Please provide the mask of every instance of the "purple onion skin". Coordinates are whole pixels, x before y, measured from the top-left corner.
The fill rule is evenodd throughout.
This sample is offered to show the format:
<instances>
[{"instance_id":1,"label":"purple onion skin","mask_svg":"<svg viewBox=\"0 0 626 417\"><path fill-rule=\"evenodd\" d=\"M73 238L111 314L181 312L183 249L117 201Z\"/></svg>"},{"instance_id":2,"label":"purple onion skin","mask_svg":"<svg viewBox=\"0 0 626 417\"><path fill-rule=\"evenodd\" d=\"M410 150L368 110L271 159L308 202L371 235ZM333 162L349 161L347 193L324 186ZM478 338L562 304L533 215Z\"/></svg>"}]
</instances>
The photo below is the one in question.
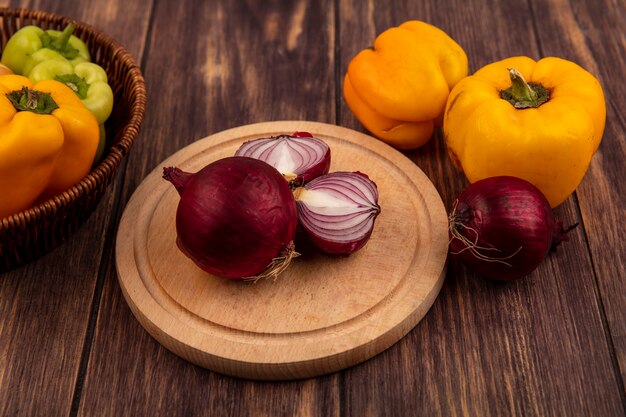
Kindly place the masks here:
<instances>
[{"instance_id":1,"label":"purple onion skin","mask_svg":"<svg viewBox=\"0 0 626 417\"><path fill-rule=\"evenodd\" d=\"M342 255L347 256L359 250L367 243L371 236L373 228L367 234L357 241L342 243L327 240L319 237L311 233L307 235L313 245L321 251L331 255Z\"/></svg>"},{"instance_id":2,"label":"purple onion skin","mask_svg":"<svg viewBox=\"0 0 626 417\"><path fill-rule=\"evenodd\" d=\"M501 176L483 179L472 184L462 192L453 205L449 226L450 234L450 254L479 276L493 280L508 281L518 279L527 275L536 269L550 251L555 249L561 241L567 240L562 224L554 219L552 210L546 198L535 186L526 181L515 177ZM475 245L475 250L469 249ZM462 237L468 239L463 242Z\"/></svg>"},{"instance_id":3,"label":"purple onion skin","mask_svg":"<svg viewBox=\"0 0 626 417\"><path fill-rule=\"evenodd\" d=\"M256 159L241 157L229 157L213 162L194 174L186 173L177 168L164 168L164 177L174 185L181 196L176 215L177 244L180 250L205 271L224 278L239 279L258 276L268 268L272 260L280 256L292 245L297 224L297 214L295 202L291 190L281 174L271 166Z\"/></svg>"}]
</instances>

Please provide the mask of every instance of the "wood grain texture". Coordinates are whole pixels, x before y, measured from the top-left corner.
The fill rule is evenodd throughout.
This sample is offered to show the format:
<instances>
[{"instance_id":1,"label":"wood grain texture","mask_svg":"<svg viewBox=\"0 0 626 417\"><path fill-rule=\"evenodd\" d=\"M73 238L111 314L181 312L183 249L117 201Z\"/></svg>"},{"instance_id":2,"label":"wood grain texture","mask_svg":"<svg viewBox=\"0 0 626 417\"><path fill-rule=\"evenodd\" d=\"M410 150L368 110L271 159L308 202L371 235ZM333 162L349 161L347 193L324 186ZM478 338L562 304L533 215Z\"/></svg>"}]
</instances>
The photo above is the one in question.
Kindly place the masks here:
<instances>
[{"instance_id":1,"label":"wood grain texture","mask_svg":"<svg viewBox=\"0 0 626 417\"><path fill-rule=\"evenodd\" d=\"M269 0L182 2L163 0L149 2L50 0L0 1L3 5L35 7L79 18L114 36L141 61L148 85L148 111L143 131L129 156L126 174L77 236L40 261L0 277L0 416L64 415L273 416L625 416L626 341L624 272L624 144L626 92L619 76L626 72L625 3L618 0L434 1L325 0L317 2ZM480 280L452 262L442 292L423 321L396 345L361 365L325 377L282 383L261 383L221 376L183 361L156 343L136 321L121 294L113 264L114 232L121 210L137 186L158 162L197 139L231 127L269 120L302 119L328 122L363 131L341 98L341 80L349 58L370 44L380 31L412 18L427 20L451 34L468 52L471 72L490 62L514 55L557 55L576 61L598 75L607 93L608 118L604 140L576 194L555 212L566 223L581 222L566 244L527 279L505 286ZM467 183L449 163L440 135L422 149L407 154L433 180L447 208ZM89 315L98 315L94 332L90 328Z\"/></svg>"},{"instance_id":2,"label":"wood grain texture","mask_svg":"<svg viewBox=\"0 0 626 417\"><path fill-rule=\"evenodd\" d=\"M56 249L38 262L0 276L0 416L29 416L68 415L80 362L95 287L99 258L80 250L88 247L94 236L102 236L107 213L99 209L72 241ZM103 243L91 246L91 250L101 250ZM57 259L66 259L62 264Z\"/></svg>"},{"instance_id":3,"label":"wood grain texture","mask_svg":"<svg viewBox=\"0 0 626 417\"><path fill-rule=\"evenodd\" d=\"M206 370L179 358L161 346L142 328L129 309L123 297L113 267L109 272L102 299L107 301L107 307L102 307L96 337L98 342L91 357L89 373L78 415L90 416L211 416L215 415L252 417L261 416L271 417L275 416L332 417L339 415L339 404L337 394L337 377L331 376L302 381L274 383L253 382L224 376Z\"/></svg>"},{"instance_id":4,"label":"wood grain texture","mask_svg":"<svg viewBox=\"0 0 626 417\"><path fill-rule=\"evenodd\" d=\"M308 120L332 122L334 117L334 19L332 3L324 1L214 2L197 2L181 8L176 2L157 2L153 20L153 29L146 48L147 65L144 69L148 93L148 111L141 137L130 154L122 204L126 201L145 176L163 159L196 140L215 132L245 124L279 119ZM78 415L151 415L155 409L171 415L312 416L338 416L337 377L333 376L312 380L275 384L256 383L224 377L186 363L159 345L136 322L120 294L114 269L106 277L102 306ZM176 37L170 28L173 22L185 22L176 26ZM117 334L115 342L108 340Z\"/></svg>"},{"instance_id":5,"label":"wood grain texture","mask_svg":"<svg viewBox=\"0 0 626 417\"><path fill-rule=\"evenodd\" d=\"M283 121L251 124L215 134L189 145L159 164L144 180L127 205L119 226L116 247L116 263L120 284L129 305L146 330L168 349L198 365L229 375L262 380L299 379L326 374L360 363L381 352L405 335L427 312L437 295L444 278L448 244L447 213L437 192L423 173L403 155L375 139L351 130L327 124L298 121ZM306 131L325 141L331 149L331 171L363 171L377 184L382 211L376 219L374 231L366 246L348 257L328 256L300 245L297 238L295 250L301 253L276 280L261 280L253 284L219 278L206 273L180 252L176 244L176 210L181 199L171 184L163 180L163 167L176 166L188 172L196 172L212 162L233 155L245 141L291 133L297 131Z\"/></svg>"},{"instance_id":6,"label":"wood grain texture","mask_svg":"<svg viewBox=\"0 0 626 417\"><path fill-rule=\"evenodd\" d=\"M94 0L88 5L80 1L48 0L13 1L9 2L12 7L20 7L45 11L58 14L86 22L97 29L101 30L122 44L139 63L143 55L147 30L150 22L149 18L153 2L115 1Z\"/></svg>"},{"instance_id":7,"label":"wood grain texture","mask_svg":"<svg viewBox=\"0 0 626 417\"><path fill-rule=\"evenodd\" d=\"M452 261L443 289L428 316L400 343L362 366L344 372L344 409L351 415L494 415L624 415L624 407L613 368L610 348L597 342L607 337L602 328L603 319L597 302L593 264L586 251L585 235L578 230L567 245L551 256L530 276L519 282L504 286L483 281ZM449 2L446 7L436 7L434 2L398 3L392 9L374 2L362 8L359 2L342 1L340 23L341 67L345 70L351 56L371 43L377 33L411 18L425 20L445 30L465 48L469 58L471 72L490 62L516 55L541 56L538 38L530 21L546 28L551 26L525 2ZM452 167L445 154L442 138L439 134L430 144L409 154L434 182L448 208L467 183ZM574 197L556 211L565 224L580 222ZM362 129L343 103L339 124ZM354 390L357 381L368 381ZM411 381L429 381L429 384L416 384ZM378 381L384 381L382 394ZM564 34L562 42L571 42ZM591 387L590 379L598 384Z\"/></svg>"},{"instance_id":8,"label":"wood grain texture","mask_svg":"<svg viewBox=\"0 0 626 417\"><path fill-rule=\"evenodd\" d=\"M99 292L98 273L105 249L105 237L111 218L110 214L114 209L114 191L110 190L103 199L98 209L72 239L40 260L17 270L0 275L0 416L37 416L70 415L86 341L90 339L89 322ZM147 28L149 9L130 8L126 10L111 10L107 1L81 2L59 1L55 2L3 2L2 6L35 8L54 12L84 21L104 30L94 10L111 11L111 21L105 31L122 35L117 39L128 45L133 52L142 50L145 34L140 31ZM112 24L136 26L136 36L124 36L122 32L113 30Z\"/></svg>"},{"instance_id":9,"label":"wood grain texture","mask_svg":"<svg viewBox=\"0 0 626 417\"><path fill-rule=\"evenodd\" d=\"M611 28L626 28L626 5L622 2L610 2L600 10L594 1L563 2L558 0L532 2L533 8L548 20L547 24L538 26L537 30L543 55L558 54L577 63L598 77L604 89L607 106L607 122L601 146L593 159L587 175L576 192L590 254L598 285L600 314L606 317L607 338L620 371L622 381L626 380L626 323L623 309L626 304L626 235L622 220L626 215L626 184L624 180L623 157L626 153L626 103L623 99L626 95L626 88L617 70L626 68L626 37L622 36L611 36ZM623 395L626 396L626 391L622 382Z\"/></svg>"}]
</instances>

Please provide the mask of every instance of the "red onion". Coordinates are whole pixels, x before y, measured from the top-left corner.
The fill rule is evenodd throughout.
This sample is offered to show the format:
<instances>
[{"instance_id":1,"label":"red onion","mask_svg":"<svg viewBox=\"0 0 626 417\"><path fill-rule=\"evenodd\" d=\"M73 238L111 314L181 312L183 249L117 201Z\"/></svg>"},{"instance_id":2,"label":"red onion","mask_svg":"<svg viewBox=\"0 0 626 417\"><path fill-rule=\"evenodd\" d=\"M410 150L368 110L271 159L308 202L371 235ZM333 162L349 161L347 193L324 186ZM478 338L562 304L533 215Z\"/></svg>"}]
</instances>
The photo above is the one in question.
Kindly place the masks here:
<instances>
[{"instance_id":1,"label":"red onion","mask_svg":"<svg viewBox=\"0 0 626 417\"><path fill-rule=\"evenodd\" d=\"M512 280L520 278L535 270L549 252L556 249L560 242L567 240L566 233L577 225L564 230L562 224L554 219L552 210L545 196L532 184L519 178L507 176L500 176L483 179L472 184L464 190L454 203L449 217L450 253L478 275L495 280Z\"/></svg>"},{"instance_id":2,"label":"red onion","mask_svg":"<svg viewBox=\"0 0 626 417\"><path fill-rule=\"evenodd\" d=\"M299 131L295 132L290 136L295 137L313 137L313 135L311 133L302 131Z\"/></svg>"},{"instance_id":3,"label":"red onion","mask_svg":"<svg viewBox=\"0 0 626 417\"><path fill-rule=\"evenodd\" d=\"M369 179L367 175L359 172L335 172L318 177L294 191L300 224L313 244L323 251L332 254L350 254L364 246L371 235L375 220L381 210L378 204L378 191L375 183Z\"/></svg>"},{"instance_id":4,"label":"red onion","mask_svg":"<svg viewBox=\"0 0 626 417\"><path fill-rule=\"evenodd\" d=\"M175 186L181 196L176 215L177 244L181 251L194 261L200 268L214 275L232 279L248 278L275 277L285 269L294 255L293 241L297 225L297 214L294 197L288 185L278 171L269 165L256 159L241 157L230 157L213 162L194 174L187 173L175 167L164 168L164 178Z\"/></svg>"},{"instance_id":5,"label":"red onion","mask_svg":"<svg viewBox=\"0 0 626 417\"><path fill-rule=\"evenodd\" d=\"M328 173L330 166L330 149L326 143L320 139L313 137L309 132L296 132L291 135L281 135L274 137L256 139L246 142L237 150L235 155L249 157L262 160L277 169L294 188L303 184L321 175Z\"/></svg>"}]
</instances>

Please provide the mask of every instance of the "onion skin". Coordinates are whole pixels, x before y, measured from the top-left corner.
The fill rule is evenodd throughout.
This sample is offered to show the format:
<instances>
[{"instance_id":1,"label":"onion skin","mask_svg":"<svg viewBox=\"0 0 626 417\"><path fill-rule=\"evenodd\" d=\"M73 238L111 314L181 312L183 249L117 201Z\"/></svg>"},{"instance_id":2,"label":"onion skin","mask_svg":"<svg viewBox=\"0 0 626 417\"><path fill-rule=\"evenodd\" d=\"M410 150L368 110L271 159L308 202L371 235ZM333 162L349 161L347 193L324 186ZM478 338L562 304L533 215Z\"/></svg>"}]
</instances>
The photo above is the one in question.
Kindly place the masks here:
<instances>
[{"instance_id":1,"label":"onion skin","mask_svg":"<svg viewBox=\"0 0 626 417\"><path fill-rule=\"evenodd\" d=\"M324 239L312 233L308 233L307 236L311 243L318 249L330 255L349 255L361 249L367 243L371 236L373 229L373 227L369 232L360 239L356 241L340 243Z\"/></svg>"},{"instance_id":2,"label":"onion skin","mask_svg":"<svg viewBox=\"0 0 626 417\"><path fill-rule=\"evenodd\" d=\"M527 275L536 269L550 251L555 249L562 241L567 240L566 234L571 228L564 230L562 224L555 220L549 203L543 194L532 184L519 178L507 176L498 176L477 181L464 190L454 203L449 218L450 243L449 247L451 257L459 259L463 264L479 276L493 280L508 281L518 279Z\"/></svg>"},{"instance_id":3,"label":"onion skin","mask_svg":"<svg viewBox=\"0 0 626 417\"><path fill-rule=\"evenodd\" d=\"M177 168L164 168L164 177L174 185L181 196L176 215L177 244L180 250L205 271L221 277L233 279L245 279L268 275L275 277L274 270L267 271L276 261L285 258L287 263L293 255L293 241L297 224L297 212L292 192L280 173L269 165L256 159L241 157L230 157L213 162L194 174L186 173ZM281 264L280 273L286 266Z\"/></svg>"}]
</instances>

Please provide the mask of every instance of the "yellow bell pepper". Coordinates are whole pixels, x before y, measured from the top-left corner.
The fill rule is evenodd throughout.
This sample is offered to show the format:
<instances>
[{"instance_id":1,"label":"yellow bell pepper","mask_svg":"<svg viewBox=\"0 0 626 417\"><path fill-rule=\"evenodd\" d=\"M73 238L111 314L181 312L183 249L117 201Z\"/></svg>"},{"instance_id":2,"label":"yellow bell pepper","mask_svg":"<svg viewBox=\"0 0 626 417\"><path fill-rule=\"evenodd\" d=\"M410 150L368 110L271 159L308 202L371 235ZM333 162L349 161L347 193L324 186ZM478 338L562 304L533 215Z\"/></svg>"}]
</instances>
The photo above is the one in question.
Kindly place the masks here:
<instances>
[{"instance_id":1,"label":"yellow bell pepper","mask_svg":"<svg viewBox=\"0 0 626 417\"><path fill-rule=\"evenodd\" d=\"M422 146L431 138L434 128L441 126L442 115L448 95L452 87L469 73L467 57L463 49L442 30L421 21L408 21L398 27L390 28L377 37L372 48L363 50L352 59L344 79L344 97L348 106L356 117L373 135L397 148L407 150Z\"/></svg>"},{"instance_id":2,"label":"yellow bell pepper","mask_svg":"<svg viewBox=\"0 0 626 417\"><path fill-rule=\"evenodd\" d=\"M486 66L457 84L450 94L444 116L444 135L449 155L456 167L463 171L471 183L492 176L509 175L525 179L540 188L553 208L562 203L579 185L601 140L605 126L606 108L602 87L594 76L573 62L553 57L544 58L536 62L529 57L513 57Z\"/></svg>"},{"instance_id":3,"label":"yellow bell pepper","mask_svg":"<svg viewBox=\"0 0 626 417\"><path fill-rule=\"evenodd\" d=\"M1 75L0 80L0 218L6 217L32 206L37 201L57 194L69 188L78 182L89 172L99 141L99 127L95 118L70 88L57 81L43 81L33 85L28 78L17 75Z\"/></svg>"}]
</instances>

